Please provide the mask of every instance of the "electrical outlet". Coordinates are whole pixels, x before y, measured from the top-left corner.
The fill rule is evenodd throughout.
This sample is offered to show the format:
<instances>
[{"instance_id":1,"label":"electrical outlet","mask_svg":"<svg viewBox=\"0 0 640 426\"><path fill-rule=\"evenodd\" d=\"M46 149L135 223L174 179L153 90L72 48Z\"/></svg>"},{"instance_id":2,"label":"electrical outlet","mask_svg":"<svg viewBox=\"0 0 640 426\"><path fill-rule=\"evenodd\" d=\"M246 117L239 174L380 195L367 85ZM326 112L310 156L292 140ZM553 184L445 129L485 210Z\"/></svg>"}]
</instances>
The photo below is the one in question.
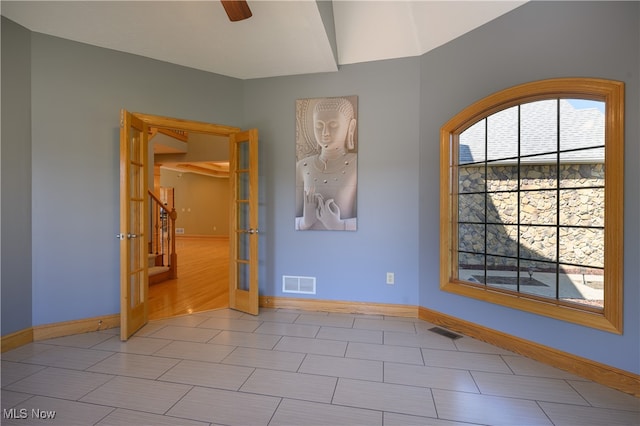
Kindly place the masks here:
<instances>
[{"instance_id":1,"label":"electrical outlet","mask_svg":"<svg viewBox=\"0 0 640 426\"><path fill-rule=\"evenodd\" d=\"M395 282L395 276L393 272L387 272L386 277L386 283L390 285L393 285Z\"/></svg>"}]
</instances>

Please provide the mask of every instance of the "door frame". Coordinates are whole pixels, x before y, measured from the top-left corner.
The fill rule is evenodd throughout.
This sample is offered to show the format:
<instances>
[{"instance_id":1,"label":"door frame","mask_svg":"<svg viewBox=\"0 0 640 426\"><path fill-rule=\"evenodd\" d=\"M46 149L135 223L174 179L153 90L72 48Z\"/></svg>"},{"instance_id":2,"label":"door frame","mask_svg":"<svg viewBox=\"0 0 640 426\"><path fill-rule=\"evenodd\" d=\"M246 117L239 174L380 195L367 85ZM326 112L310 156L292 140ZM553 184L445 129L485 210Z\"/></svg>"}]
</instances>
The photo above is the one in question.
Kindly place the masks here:
<instances>
[{"instance_id":1,"label":"door frame","mask_svg":"<svg viewBox=\"0 0 640 426\"><path fill-rule=\"evenodd\" d=\"M240 133L241 129L237 127L182 119L168 117L149 114L136 112L129 112L132 116L142 121L147 128L155 127L160 128L165 128L190 132L201 133L210 135L227 137L230 143L232 135ZM148 175L150 166L147 161L144 161L144 176ZM144 303L147 304L148 292L148 280L145 284ZM144 215L144 222L142 225L144 230L149 225L147 215ZM120 294L121 304L126 295ZM147 137L146 144L149 149L149 141ZM121 339L125 340L122 335Z\"/></svg>"},{"instance_id":2,"label":"door frame","mask_svg":"<svg viewBox=\"0 0 640 426\"><path fill-rule=\"evenodd\" d=\"M240 128L236 127L196 121L173 118L136 112L132 112L133 115L139 118L150 127L154 127L174 129L220 136L225 136L229 137L231 134L241 132Z\"/></svg>"}]
</instances>

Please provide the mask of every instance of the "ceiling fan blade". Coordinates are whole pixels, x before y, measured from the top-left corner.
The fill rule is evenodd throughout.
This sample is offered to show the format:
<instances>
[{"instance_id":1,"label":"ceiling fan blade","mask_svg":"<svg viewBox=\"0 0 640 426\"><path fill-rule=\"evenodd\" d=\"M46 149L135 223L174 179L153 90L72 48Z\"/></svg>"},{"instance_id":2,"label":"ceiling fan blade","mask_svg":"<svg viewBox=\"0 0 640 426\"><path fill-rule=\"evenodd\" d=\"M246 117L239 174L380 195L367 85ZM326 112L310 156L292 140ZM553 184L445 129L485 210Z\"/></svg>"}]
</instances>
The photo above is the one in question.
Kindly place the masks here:
<instances>
[{"instance_id":1,"label":"ceiling fan blade","mask_svg":"<svg viewBox=\"0 0 640 426\"><path fill-rule=\"evenodd\" d=\"M242 0L220 0L230 20L234 22L250 18L253 15L246 1Z\"/></svg>"}]
</instances>

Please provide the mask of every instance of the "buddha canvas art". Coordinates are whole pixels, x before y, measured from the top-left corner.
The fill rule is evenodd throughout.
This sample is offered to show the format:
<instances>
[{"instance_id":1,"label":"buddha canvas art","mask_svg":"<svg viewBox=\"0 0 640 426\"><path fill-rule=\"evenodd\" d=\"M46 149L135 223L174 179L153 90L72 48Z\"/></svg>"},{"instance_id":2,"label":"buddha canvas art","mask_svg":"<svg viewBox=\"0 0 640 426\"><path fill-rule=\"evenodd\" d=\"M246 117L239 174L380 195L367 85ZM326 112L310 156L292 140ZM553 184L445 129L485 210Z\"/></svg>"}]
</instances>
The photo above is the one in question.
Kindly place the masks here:
<instances>
[{"instance_id":1,"label":"buddha canvas art","mask_svg":"<svg viewBox=\"0 0 640 426\"><path fill-rule=\"evenodd\" d=\"M295 230L333 230L356 231L357 224L357 96L301 99L296 101L296 207Z\"/></svg>"}]
</instances>

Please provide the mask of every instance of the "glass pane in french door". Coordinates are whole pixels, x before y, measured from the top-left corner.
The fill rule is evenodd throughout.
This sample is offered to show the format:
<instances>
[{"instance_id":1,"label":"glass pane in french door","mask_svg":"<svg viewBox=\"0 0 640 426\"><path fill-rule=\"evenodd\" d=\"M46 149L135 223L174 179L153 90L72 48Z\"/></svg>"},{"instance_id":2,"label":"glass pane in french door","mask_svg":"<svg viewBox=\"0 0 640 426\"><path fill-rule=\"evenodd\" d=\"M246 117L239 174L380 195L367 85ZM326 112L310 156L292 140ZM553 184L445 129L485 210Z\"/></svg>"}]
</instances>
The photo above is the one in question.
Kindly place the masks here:
<instances>
[{"instance_id":1,"label":"glass pane in french door","mask_svg":"<svg viewBox=\"0 0 640 426\"><path fill-rule=\"evenodd\" d=\"M237 143L237 169L246 171L249 167L249 141L241 141Z\"/></svg>"},{"instance_id":2,"label":"glass pane in french door","mask_svg":"<svg viewBox=\"0 0 640 426\"><path fill-rule=\"evenodd\" d=\"M238 230L248 231L250 225L249 220L249 205L247 202L239 201L237 203L237 226Z\"/></svg>"},{"instance_id":3,"label":"glass pane in french door","mask_svg":"<svg viewBox=\"0 0 640 426\"><path fill-rule=\"evenodd\" d=\"M249 246L250 242L249 240L251 235L247 232L239 232L237 238L237 251L236 256L238 260L243 261L248 261L250 253L249 251L250 247Z\"/></svg>"},{"instance_id":4,"label":"glass pane in french door","mask_svg":"<svg viewBox=\"0 0 640 426\"><path fill-rule=\"evenodd\" d=\"M247 291L249 291L250 276L249 261L239 261L237 264L237 289Z\"/></svg>"},{"instance_id":5,"label":"glass pane in french door","mask_svg":"<svg viewBox=\"0 0 640 426\"><path fill-rule=\"evenodd\" d=\"M249 174L249 145L248 141L241 141L237 145L236 202L237 221L236 244L237 274L237 280L236 289L249 291L250 281L250 270L249 266L250 254L250 241L251 233L250 214L249 197L250 193Z\"/></svg>"}]
</instances>

